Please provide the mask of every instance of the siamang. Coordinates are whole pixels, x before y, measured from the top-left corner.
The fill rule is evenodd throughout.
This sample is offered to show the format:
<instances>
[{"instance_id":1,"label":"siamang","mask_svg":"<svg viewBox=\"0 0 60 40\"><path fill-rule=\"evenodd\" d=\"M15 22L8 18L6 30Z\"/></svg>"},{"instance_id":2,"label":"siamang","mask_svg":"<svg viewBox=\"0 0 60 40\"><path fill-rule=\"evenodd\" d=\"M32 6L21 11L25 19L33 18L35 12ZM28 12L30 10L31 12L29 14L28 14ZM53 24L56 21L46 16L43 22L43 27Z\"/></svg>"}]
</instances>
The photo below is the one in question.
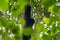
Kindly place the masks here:
<instances>
[{"instance_id":1,"label":"siamang","mask_svg":"<svg viewBox=\"0 0 60 40\"><path fill-rule=\"evenodd\" d=\"M29 27L27 26L32 27L33 23L35 22L33 18L31 18L31 6L30 5L26 5L25 10L25 16L24 14L25 17L26 25L24 26Z\"/></svg>"},{"instance_id":2,"label":"siamang","mask_svg":"<svg viewBox=\"0 0 60 40\"><path fill-rule=\"evenodd\" d=\"M25 10L25 15L24 13L25 21L26 21L25 28L30 27L31 29L34 22L35 22L33 18L31 18L31 6L30 5L26 5ZM25 36L27 35L23 35L23 40L29 40L31 37L31 35Z\"/></svg>"}]
</instances>

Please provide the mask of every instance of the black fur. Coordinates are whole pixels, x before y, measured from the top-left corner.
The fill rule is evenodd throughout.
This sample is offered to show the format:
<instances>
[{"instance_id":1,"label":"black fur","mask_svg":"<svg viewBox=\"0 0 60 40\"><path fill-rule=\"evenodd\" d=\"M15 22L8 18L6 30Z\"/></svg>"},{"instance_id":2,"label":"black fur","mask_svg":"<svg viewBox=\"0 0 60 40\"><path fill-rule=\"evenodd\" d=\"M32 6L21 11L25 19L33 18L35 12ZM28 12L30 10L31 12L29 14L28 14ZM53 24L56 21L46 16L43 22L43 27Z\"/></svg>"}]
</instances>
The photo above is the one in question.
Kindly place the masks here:
<instances>
[{"instance_id":1,"label":"black fur","mask_svg":"<svg viewBox=\"0 0 60 40\"><path fill-rule=\"evenodd\" d=\"M34 22L35 22L34 19L31 18L31 6L30 5L26 5L25 10L25 15L24 15L26 23L25 26L25 28L30 27L31 29ZM27 35L23 35L23 40L30 40L31 36L32 35L25 36Z\"/></svg>"}]
</instances>

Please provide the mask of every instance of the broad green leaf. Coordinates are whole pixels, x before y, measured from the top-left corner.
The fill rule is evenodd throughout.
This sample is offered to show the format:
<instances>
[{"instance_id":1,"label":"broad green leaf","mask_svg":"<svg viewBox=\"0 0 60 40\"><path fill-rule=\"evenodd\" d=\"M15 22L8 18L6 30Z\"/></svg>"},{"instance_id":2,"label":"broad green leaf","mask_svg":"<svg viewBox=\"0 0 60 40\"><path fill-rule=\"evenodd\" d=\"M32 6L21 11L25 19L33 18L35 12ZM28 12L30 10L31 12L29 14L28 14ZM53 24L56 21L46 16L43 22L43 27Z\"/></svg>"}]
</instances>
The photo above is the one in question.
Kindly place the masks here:
<instances>
[{"instance_id":1,"label":"broad green leaf","mask_svg":"<svg viewBox=\"0 0 60 40\"><path fill-rule=\"evenodd\" d=\"M10 24L9 23L7 19L8 18L3 17L1 19L0 17L1 24L6 27Z\"/></svg>"},{"instance_id":2,"label":"broad green leaf","mask_svg":"<svg viewBox=\"0 0 60 40\"><path fill-rule=\"evenodd\" d=\"M54 5L53 5L49 7L48 10L49 12L54 13L53 11Z\"/></svg>"},{"instance_id":3,"label":"broad green leaf","mask_svg":"<svg viewBox=\"0 0 60 40\"><path fill-rule=\"evenodd\" d=\"M33 33L33 29L31 28L26 28L23 30L23 34L27 36L27 35L31 35Z\"/></svg>"},{"instance_id":4,"label":"broad green leaf","mask_svg":"<svg viewBox=\"0 0 60 40\"><path fill-rule=\"evenodd\" d=\"M43 0L42 3L44 5L45 9L48 9L52 4L53 6L55 1L56 2L55 0Z\"/></svg>"},{"instance_id":5,"label":"broad green leaf","mask_svg":"<svg viewBox=\"0 0 60 40\"><path fill-rule=\"evenodd\" d=\"M25 20L22 18L20 18L19 22L20 24L25 25Z\"/></svg>"},{"instance_id":6,"label":"broad green leaf","mask_svg":"<svg viewBox=\"0 0 60 40\"><path fill-rule=\"evenodd\" d=\"M46 24L49 24L50 23L50 19L46 17L44 17L43 20Z\"/></svg>"},{"instance_id":7,"label":"broad green leaf","mask_svg":"<svg viewBox=\"0 0 60 40\"><path fill-rule=\"evenodd\" d=\"M20 6L20 9L19 9L21 13L24 9L26 4L27 4L27 0L18 0L17 4Z\"/></svg>"},{"instance_id":8,"label":"broad green leaf","mask_svg":"<svg viewBox=\"0 0 60 40\"><path fill-rule=\"evenodd\" d=\"M30 40L43 40L42 37L41 39L37 33L33 35Z\"/></svg>"},{"instance_id":9,"label":"broad green leaf","mask_svg":"<svg viewBox=\"0 0 60 40\"><path fill-rule=\"evenodd\" d=\"M45 29L43 24L37 23L36 24L36 28L38 32L46 32L48 30Z\"/></svg>"},{"instance_id":10,"label":"broad green leaf","mask_svg":"<svg viewBox=\"0 0 60 40\"><path fill-rule=\"evenodd\" d=\"M55 5L53 9L54 13L58 13L56 14L60 13L60 7L56 6Z\"/></svg>"},{"instance_id":11,"label":"broad green leaf","mask_svg":"<svg viewBox=\"0 0 60 40\"><path fill-rule=\"evenodd\" d=\"M12 21L6 18L7 17L2 17L1 19L0 17L1 24L7 29L13 28L15 25L14 21ZM12 25L11 26L11 24L12 24Z\"/></svg>"},{"instance_id":12,"label":"broad green leaf","mask_svg":"<svg viewBox=\"0 0 60 40\"><path fill-rule=\"evenodd\" d=\"M0 10L7 11L8 9L8 0L0 0Z\"/></svg>"},{"instance_id":13,"label":"broad green leaf","mask_svg":"<svg viewBox=\"0 0 60 40\"><path fill-rule=\"evenodd\" d=\"M19 26L14 25L14 26L11 25L10 27L12 27L11 29L14 34L19 34L20 32Z\"/></svg>"},{"instance_id":14,"label":"broad green leaf","mask_svg":"<svg viewBox=\"0 0 60 40\"><path fill-rule=\"evenodd\" d=\"M53 26L50 31L51 33L51 35L55 35L57 31L58 31L56 26L55 25L51 25Z\"/></svg>"},{"instance_id":15,"label":"broad green leaf","mask_svg":"<svg viewBox=\"0 0 60 40\"><path fill-rule=\"evenodd\" d=\"M42 36L43 40L52 40L50 35L43 34L43 38Z\"/></svg>"}]
</instances>

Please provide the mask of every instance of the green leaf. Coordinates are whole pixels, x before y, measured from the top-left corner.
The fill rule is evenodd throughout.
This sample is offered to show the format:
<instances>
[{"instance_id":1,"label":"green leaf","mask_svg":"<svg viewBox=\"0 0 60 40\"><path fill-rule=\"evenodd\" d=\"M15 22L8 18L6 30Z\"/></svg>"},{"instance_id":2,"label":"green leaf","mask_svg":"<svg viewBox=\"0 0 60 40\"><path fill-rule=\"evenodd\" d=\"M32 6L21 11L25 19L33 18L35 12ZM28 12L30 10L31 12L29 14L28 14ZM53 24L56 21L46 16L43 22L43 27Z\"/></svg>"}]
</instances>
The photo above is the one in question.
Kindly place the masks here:
<instances>
[{"instance_id":1,"label":"green leaf","mask_svg":"<svg viewBox=\"0 0 60 40\"><path fill-rule=\"evenodd\" d=\"M52 40L50 35L43 34L43 38L42 36L43 40Z\"/></svg>"},{"instance_id":2,"label":"green leaf","mask_svg":"<svg viewBox=\"0 0 60 40\"><path fill-rule=\"evenodd\" d=\"M45 29L43 24L37 23L36 24L36 28L38 32L46 32L48 30L46 29Z\"/></svg>"},{"instance_id":3,"label":"green leaf","mask_svg":"<svg viewBox=\"0 0 60 40\"><path fill-rule=\"evenodd\" d=\"M20 18L19 22L20 24L25 25L25 20L22 18Z\"/></svg>"},{"instance_id":4,"label":"green leaf","mask_svg":"<svg viewBox=\"0 0 60 40\"><path fill-rule=\"evenodd\" d=\"M15 26L17 25L13 26L12 25L9 27L13 27L11 29L14 34L19 34L20 33L19 30L20 32L19 26Z\"/></svg>"},{"instance_id":5,"label":"green leaf","mask_svg":"<svg viewBox=\"0 0 60 40\"><path fill-rule=\"evenodd\" d=\"M19 8L20 12L24 12L23 11L27 3L27 0L18 0L17 4L21 7Z\"/></svg>"},{"instance_id":6,"label":"green leaf","mask_svg":"<svg viewBox=\"0 0 60 40\"><path fill-rule=\"evenodd\" d=\"M44 23L49 24L50 23L50 19L46 17L43 18Z\"/></svg>"},{"instance_id":7,"label":"green leaf","mask_svg":"<svg viewBox=\"0 0 60 40\"><path fill-rule=\"evenodd\" d=\"M14 5L13 6L11 9L12 13L13 18L14 17L18 17L21 12L24 12L25 7L26 3L26 1L24 0L17 0L17 3Z\"/></svg>"},{"instance_id":8,"label":"green leaf","mask_svg":"<svg viewBox=\"0 0 60 40\"><path fill-rule=\"evenodd\" d=\"M54 13L58 13L56 14L60 13L60 7L55 6L53 9Z\"/></svg>"},{"instance_id":9,"label":"green leaf","mask_svg":"<svg viewBox=\"0 0 60 40\"><path fill-rule=\"evenodd\" d=\"M0 10L7 11L8 9L8 0L0 0Z\"/></svg>"},{"instance_id":10,"label":"green leaf","mask_svg":"<svg viewBox=\"0 0 60 40\"><path fill-rule=\"evenodd\" d=\"M23 34L27 36L27 35L31 35L33 31L33 29L31 28L26 28L23 30Z\"/></svg>"},{"instance_id":11,"label":"green leaf","mask_svg":"<svg viewBox=\"0 0 60 40\"><path fill-rule=\"evenodd\" d=\"M1 19L0 17L1 24L6 27L10 24L9 23L7 19L8 18L3 17Z\"/></svg>"},{"instance_id":12,"label":"green leaf","mask_svg":"<svg viewBox=\"0 0 60 40\"><path fill-rule=\"evenodd\" d=\"M15 4L11 9L12 15L10 16L17 17L18 17L19 13L19 9L20 9L18 4Z\"/></svg>"},{"instance_id":13,"label":"green leaf","mask_svg":"<svg viewBox=\"0 0 60 40\"><path fill-rule=\"evenodd\" d=\"M40 38L40 35L37 33L34 33L30 40L42 40L44 39Z\"/></svg>"},{"instance_id":14,"label":"green leaf","mask_svg":"<svg viewBox=\"0 0 60 40\"><path fill-rule=\"evenodd\" d=\"M49 12L54 13L54 9L53 11L54 5L53 5L49 7L48 10Z\"/></svg>"},{"instance_id":15,"label":"green leaf","mask_svg":"<svg viewBox=\"0 0 60 40\"><path fill-rule=\"evenodd\" d=\"M59 32L55 34L52 38L55 40L60 40L60 32Z\"/></svg>"},{"instance_id":16,"label":"green leaf","mask_svg":"<svg viewBox=\"0 0 60 40\"><path fill-rule=\"evenodd\" d=\"M42 3L47 10L49 6L54 5L55 0L44 0Z\"/></svg>"},{"instance_id":17,"label":"green leaf","mask_svg":"<svg viewBox=\"0 0 60 40\"><path fill-rule=\"evenodd\" d=\"M6 30L6 32L2 32L1 34L2 36L2 40L4 39L5 40L15 40L15 38L13 37L9 37L10 32L9 34Z\"/></svg>"}]
</instances>

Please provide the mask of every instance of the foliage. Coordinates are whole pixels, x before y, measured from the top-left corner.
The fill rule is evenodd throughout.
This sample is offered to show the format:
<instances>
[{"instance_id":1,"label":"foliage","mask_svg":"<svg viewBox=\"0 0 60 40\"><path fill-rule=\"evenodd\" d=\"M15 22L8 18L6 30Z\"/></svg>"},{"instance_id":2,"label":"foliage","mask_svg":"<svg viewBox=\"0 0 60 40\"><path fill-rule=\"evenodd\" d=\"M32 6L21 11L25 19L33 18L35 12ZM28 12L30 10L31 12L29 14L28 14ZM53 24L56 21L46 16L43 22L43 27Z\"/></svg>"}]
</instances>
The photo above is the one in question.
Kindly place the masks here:
<instances>
[{"instance_id":1,"label":"foliage","mask_svg":"<svg viewBox=\"0 0 60 40\"><path fill-rule=\"evenodd\" d=\"M31 39L29 40L60 40L60 0L29 0L31 1L25 0L0 0L0 40L22 40L23 38L22 39L22 34L26 35L30 35L31 33ZM24 15L25 7L27 4L31 5L31 10L32 8L31 13L32 14L31 17L34 18L35 22L32 28L25 28L24 30L25 22Z\"/></svg>"}]
</instances>

